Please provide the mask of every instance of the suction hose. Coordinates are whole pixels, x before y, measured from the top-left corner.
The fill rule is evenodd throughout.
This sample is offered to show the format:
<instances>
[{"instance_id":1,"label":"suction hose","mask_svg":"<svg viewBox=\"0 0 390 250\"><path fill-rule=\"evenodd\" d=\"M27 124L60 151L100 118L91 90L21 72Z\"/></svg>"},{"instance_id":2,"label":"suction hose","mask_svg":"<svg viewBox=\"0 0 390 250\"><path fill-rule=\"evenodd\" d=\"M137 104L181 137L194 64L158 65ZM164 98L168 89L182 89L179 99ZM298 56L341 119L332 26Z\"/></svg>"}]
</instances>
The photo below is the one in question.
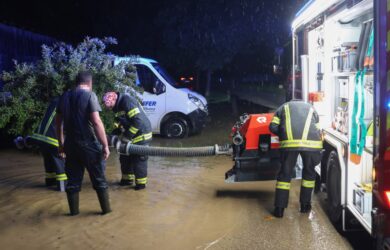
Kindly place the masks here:
<instances>
[{"instance_id":1,"label":"suction hose","mask_svg":"<svg viewBox=\"0 0 390 250\"><path fill-rule=\"evenodd\" d=\"M116 146L117 151L121 154L129 155L132 154L152 156L180 157L200 157L204 156L225 155L231 155L232 153L230 145L225 145L221 146L219 145L199 147L176 148L170 147L165 147L145 146L133 144L127 140L121 140L116 136L112 136L114 137L109 137L109 141L112 146Z\"/></svg>"}]
</instances>

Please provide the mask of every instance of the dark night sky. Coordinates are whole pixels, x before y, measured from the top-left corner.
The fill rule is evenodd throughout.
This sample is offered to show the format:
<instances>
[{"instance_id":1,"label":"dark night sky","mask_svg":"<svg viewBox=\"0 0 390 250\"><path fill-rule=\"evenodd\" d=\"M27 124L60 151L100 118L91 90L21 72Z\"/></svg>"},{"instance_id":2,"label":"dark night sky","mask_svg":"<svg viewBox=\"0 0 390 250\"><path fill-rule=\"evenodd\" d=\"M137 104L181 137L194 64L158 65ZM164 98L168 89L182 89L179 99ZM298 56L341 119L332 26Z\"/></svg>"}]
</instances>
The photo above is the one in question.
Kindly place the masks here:
<instances>
[{"instance_id":1,"label":"dark night sky","mask_svg":"<svg viewBox=\"0 0 390 250\"><path fill-rule=\"evenodd\" d=\"M59 40L74 44L78 43L86 36L97 37L112 36L118 39L119 45L112 49L115 54L137 54L158 59L163 58L162 54L166 49L166 45L163 40L164 32L159 26L159 16L161 12L171 9L184 1L173 0L67 0L49 1L45 0L0 0L0 22L35 32L51 36ZM289 40L289 26L294 14L298 7L303 5L304 0L293 1L289 0L213 0L223 5L228 2L232 7L234 2L240 3L246 1L261 7L259 11L271 13L278 24L278 30L274 32ZM222 15L217 7L214 11L205 9L205 15ZM272 29L274 25L268 20L261 20L258 26L267 25ZM198 4L203 0L185 0L193 4ZM265 33L261 35L266 37Z\"/></svg>"},{"instance_id":2,"label":"dark night sky","mask_svg":"<svg viewBox=\"0 0 390 250\"><path fill-rule=\"evenodd\" d=\"M0 4L0 22L54 37L65 42L76 43L82 40L85 36L98 37L111 36L115 37L123 44L132 49L132 53L145 54L143 53L153 54L153 51L145 51L145 49L153 49L153 44L160 32L154 29L154 18L157 16L159 9L165 7L170 1L116 0L112 1L86 0L34 1L12 0L14 1L2 0Z\"/></svg>"}]
</instances>

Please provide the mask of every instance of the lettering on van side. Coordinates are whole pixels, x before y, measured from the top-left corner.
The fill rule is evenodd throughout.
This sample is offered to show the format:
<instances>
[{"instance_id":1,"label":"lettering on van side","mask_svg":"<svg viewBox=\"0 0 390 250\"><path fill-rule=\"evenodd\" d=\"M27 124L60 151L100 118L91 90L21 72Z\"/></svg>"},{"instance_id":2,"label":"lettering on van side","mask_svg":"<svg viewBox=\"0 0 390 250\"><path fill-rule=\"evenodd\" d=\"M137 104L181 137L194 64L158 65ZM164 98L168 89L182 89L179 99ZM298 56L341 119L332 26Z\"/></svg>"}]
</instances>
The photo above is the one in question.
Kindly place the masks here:
<instances>
[{"instance_id":1,"label":"lettering on van side","mask_svg":"<svg viewBox=\"0 0 390 250\"><path fill-rule=\"evenodd\" d=\"M156 106L157 102L155 101L143 101L142 104L144 107L151 107Z\"/></svg>"},{"instance_id":2,"label":"lettering on van side","mask_svg":"<svg viewBox=\"0 0 390 250\"><path fill-rule=\"evenodd\" d=\"M155 111L157 103L156 101L143 101L142 103L143 109L144 107L145 112L151 112Z\"/></svg>"}]
</instances>

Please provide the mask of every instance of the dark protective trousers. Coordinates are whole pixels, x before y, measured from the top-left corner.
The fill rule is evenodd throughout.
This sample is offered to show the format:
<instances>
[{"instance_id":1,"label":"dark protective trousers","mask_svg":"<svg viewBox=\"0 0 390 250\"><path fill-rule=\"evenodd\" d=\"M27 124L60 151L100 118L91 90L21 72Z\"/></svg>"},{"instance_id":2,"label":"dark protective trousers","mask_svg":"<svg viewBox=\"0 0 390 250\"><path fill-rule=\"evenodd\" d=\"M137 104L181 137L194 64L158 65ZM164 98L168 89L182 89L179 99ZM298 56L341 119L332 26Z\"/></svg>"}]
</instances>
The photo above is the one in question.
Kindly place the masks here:
<instances>
[{"instance_id":1,"label":"dark protective trousers","mask_svg":"<svg viewBox=\"0 0 390 250\"><path fill-rule=\"evenodd\" d=\"M120 159L122 175L122 180L136 181L134 182L137 184L146 184L147 182L147 174L148 160L148 156L140 155L120 155ZM136 144L139 145L147 146L150 144L147 142L141 142Z\"/></svg>"},{"instance_id":2,"label":"dark protective trousers","mask_svg":"<svg viewBox=\"0 0 390 250\"><path fill-rule=\"evenodd\" d=\"M58 152L58 148L42 143L39 144L39 145L41 153L43 157L44 161L44 166L46 174L46 179L51 179L59 181L64 180L66 180L65 169L65 165L64 160L59 157Z\"/></svg>"},{"instance_id":3,"label":"dark protective trousers","mask_svg":"<svg viewBox=\"0 0 390 250\"><path fill-rule=\"evenodd\" d=\"M303 170L301 187L300 194L300 204L309 204L311 201L312 192L315 185L315 181L316 175L315 170L315 166L319 164L321 160L321 155L320 151L287 151L281 150L281 168L278 174L277 179L275 195L275 207L287 208L288 204L290 185L294 167L295 167L297 161L298 155L301 155L303 163Z\"/></svg>"},{"instance_id":4,"label":"dark protective trousers","mask_svg":"<svg viewBox=\"0 0 390 250\"><path fill-rule=\"evenodd\" d=\"M88 172L94 189L98 191L107 189L108 187L105 176L105 161L103 160L102 147L100 143L96 141L85 142L81 141L74 142L67 140L65 142L65 152L66 156L65 163L65 170L68 177L68 182L66 187L66 191L70 193L77 192L81 191L81 186L84 174L84 169L86 168Z\"/></svg>"}]
</instances>

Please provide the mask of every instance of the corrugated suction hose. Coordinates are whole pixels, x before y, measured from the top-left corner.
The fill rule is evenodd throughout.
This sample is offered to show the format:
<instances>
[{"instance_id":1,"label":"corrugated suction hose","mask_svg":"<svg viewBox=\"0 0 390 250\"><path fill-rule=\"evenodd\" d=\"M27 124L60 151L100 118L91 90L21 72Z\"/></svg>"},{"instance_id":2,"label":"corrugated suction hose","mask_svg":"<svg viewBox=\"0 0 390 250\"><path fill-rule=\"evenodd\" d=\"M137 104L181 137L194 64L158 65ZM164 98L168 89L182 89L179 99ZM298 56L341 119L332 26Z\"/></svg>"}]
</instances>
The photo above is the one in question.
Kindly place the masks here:
<instances>
[{"instance_id":1,"label":"corrugated suction hose","mask_svg":"<svg viewBox=\"0 0 390 250\"><path fill-rule=\"evenodd\" d=\"M232 152L229 144L221 146L217 145L212 146L196 147L177 148L169 147L164 147L146 146L133 144L127 140L121 140L117 137L110 137L109 141L111 145L115 145L119 153L127 155L134 154L140 155L155 156L178 157L200 157L204 156L225 155L231 155Z\"/></svg>"}]
</instances>

